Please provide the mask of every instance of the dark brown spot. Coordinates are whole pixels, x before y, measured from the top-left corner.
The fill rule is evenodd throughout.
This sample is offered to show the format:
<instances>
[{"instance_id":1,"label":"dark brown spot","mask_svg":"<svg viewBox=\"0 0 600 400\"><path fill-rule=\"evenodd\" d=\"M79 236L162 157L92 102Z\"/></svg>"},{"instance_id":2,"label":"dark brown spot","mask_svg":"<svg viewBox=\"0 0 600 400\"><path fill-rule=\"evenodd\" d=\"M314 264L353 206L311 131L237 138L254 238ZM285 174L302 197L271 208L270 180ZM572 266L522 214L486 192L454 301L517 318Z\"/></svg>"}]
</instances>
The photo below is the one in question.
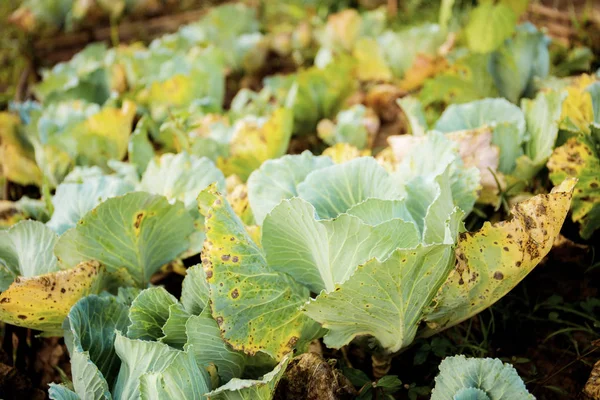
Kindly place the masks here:
<instances>
[{"instance_id":1,"label":"dark brown spot","mask_svg":"<svg viewBox=\"0 0 600 400\"><path fill-rule=\"evenodd\" d=\"M221 257L222 261L227 261L229 260L231 256L228 254L226 255L222 255Z\"/></svg>"},{"instance_id":2,"label":"dark brown spot","mask_svg":"<svg viewBox=\"0 0 600 400\"><path fill-rule=\"evenodd\" d=\"M65 293L66 291L66 289L65 288L61 288L61 293Z\"/></svg>"},{"instance_id":3,"label":"dark brown spot","mask_svg":"<svg viewBox=\"0 0 600 400\"><path fill-rule=\"evenodd\" d=\"M223 324L223 317L219 316L216 319L216 321L219 326Z\"/></svg>"},{"instance_id":4,"label":"dark brown spot","mask_svg":"<svg viewBox=\"0 0 600 400\"><path fill-rule=\"evenodd\" d=\"M295 346L298 341L298 337L294 336L292 336L289 340L287 344L288 347L291 348Z\"/></svg>"},{"instance_id":5,"label":"dark brown spot","mask_svg":"<svg viewBox=\"0 0 600 400\"><path fill-rule=\"evenodd\" d=\"M137 213L135 218L134 227L135 229L139 229L144 216L144 213L142 212L138 212L140 213Z\"/></svg>"},{"instance_id":6,"label":"dark brown spot","mask_svg":"<svg viewBox=\"0 0 600 400\"><path fill-rule=\"evenodd\" d=\"M0 303L10 303L10 298L2 298L0 301Z\"/></svg>"},{"instance_id":7,"label":"dark brown spot","mask_svg":"<svg viewBox=\"0 0 600 400\"><path fill-rule=\"evenodd\" d=\"M599 186L600 185L596 182L592 182L591 184L590 182L590 187L594 189L598 188Z\"/></svg>"},{"instance_id":8,"label":"dark brown spot","mask_svg":"<svg viewBox=\"0 0 600 400\"><path fill-rule=\"evenodd\" d=\"M239 260L238 256L233 256L232 258L232 262L237 263Z\"/></svg>"},{"instance_id":9,"label":"dark brown spot","mask_svg":"<svg viewBox=\"0 0 600 400\"><path fill-rule=\"evenodd\" d=\"M28 319L27 318L27 316L25 315L18 315L18 318L22 320Z\"/></svg>"},{"instance_id":10,"label":"dark brown spot","mask_svg":"<svg viewBox=\"0 0 600 400\"><path fill-rule=\"evenodd\" d=\"M494 278L494 279L498 280L502 280L504 277L502 272L496 271L493 276Z\"/></svg>"},{"instance_id":11,"label":"dark brown spot","mask_svg":"<svg viewBox=\"0 0 600 400\"><path fill-rule=\"evenodd\" d=\"M503 250L508 252L509 250L509 248L505 246L504 248L503 246Z\"/></svg>"},{"instance_id":12,"label":"dark brown spot","mask_svg":"<svg viewBox=\"0 0 600 400\"><path fill-rule=\"evenodd\" d=\"M535 221L532 217L528 215L524 215L523 217L524 219L525 227L529 230L536 228L537 225Z\"/></svg>"},{"instance_id":13,"label":"dark brown spot","mask_svg":"<svg viewBox=\"0 0 600 400\"><path fill-rule=\"evenodd\" d=\"M234 300L235 299L239 297L239 292L237 288L236 288L232 291L231 296Z\"/></svg>"},{"instance_id":14,"label":"dark brown spot","mask_svg":"<svg viewBox=\"0 0 600 400\"><path fill-rule=\"evenodd\" d=\"M205 270L206 278L208 279L212 278L213 274L212 270L207 270L206 272Z\"/></svg>"}]
</instances>

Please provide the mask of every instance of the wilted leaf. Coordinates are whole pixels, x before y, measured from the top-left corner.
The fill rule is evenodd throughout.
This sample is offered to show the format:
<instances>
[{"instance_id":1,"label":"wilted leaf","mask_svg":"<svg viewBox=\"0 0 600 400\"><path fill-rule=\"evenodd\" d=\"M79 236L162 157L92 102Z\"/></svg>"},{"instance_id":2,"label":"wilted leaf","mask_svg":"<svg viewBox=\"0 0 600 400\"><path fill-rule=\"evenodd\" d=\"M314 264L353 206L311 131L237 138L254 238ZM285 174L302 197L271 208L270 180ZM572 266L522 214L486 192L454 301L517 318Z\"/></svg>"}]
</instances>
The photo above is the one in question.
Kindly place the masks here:
<instances>
[{"instance_id":1,"label":"wilted leaf","mask_svg":"<svg viewBox=\"0 0 600 400\"><path fill-rule=\"evenodd\" d=\"M438 293L426 318L430 334L445 329L463 321L490 306L516 286L542 259L550 250L568 212L575 180L566 180L549 194L541 194L514 206L512 210L513 220L493 224L486 222L480 231L461 234L456 251L457 264Z\"/></svg>"}]
</instances>

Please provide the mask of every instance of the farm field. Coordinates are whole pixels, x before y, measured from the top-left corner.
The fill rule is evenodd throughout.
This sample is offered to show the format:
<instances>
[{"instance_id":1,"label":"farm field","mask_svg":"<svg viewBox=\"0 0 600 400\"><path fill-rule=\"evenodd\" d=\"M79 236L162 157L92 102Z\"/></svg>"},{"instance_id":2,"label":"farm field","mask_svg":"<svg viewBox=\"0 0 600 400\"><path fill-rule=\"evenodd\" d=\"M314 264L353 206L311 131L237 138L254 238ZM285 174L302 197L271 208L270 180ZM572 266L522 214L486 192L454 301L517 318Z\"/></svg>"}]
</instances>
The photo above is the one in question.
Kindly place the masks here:
<instances>
[{"instance_id":1,"label":"farm field","mask_svg":"<svg viewBox=\"0 0 600 400\"><path fill-rule=\"evenodd\" d=\"M6 0L0 10L0 399L106 400L153 399L295 399L518 400L600 399L600 5L593 1L443 0L278 1L124 0L114 1Z\"/></svg>"}]
</instances>

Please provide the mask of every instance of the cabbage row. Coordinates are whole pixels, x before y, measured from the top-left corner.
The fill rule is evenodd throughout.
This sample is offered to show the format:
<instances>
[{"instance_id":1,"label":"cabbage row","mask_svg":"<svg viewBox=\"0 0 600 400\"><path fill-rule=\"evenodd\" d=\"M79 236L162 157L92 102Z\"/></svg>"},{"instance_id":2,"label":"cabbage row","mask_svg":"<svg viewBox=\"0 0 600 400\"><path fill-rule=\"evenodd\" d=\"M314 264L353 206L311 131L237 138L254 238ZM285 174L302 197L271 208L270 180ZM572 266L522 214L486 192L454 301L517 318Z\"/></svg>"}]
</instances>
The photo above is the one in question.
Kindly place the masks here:
<instances>
[{"instance_id":1,"label":"cabbage row","mask_svg":"<svg viewBox=\"0 0 600 400\"><path fill-rule=\"evenodd\" d=\"M0 321L40 331L42 336L64 336L71 358L73 381L49 387L51 399L272 399L293 360L317 341L332 349L341 349L359 337L367 337L374 359L390 360L420 337L429 337L471 318L506 295L546 256L569 213L583 239L590 239L600 226L600 86L595 75L574 74L589 70L593 56L583 48L561 49L531 23L516 24L523 7L513 1L484 2L472 9L443 1L436 22L401 27L381 9L314 14L300 3L265 2L259 10L236 3L214 8L200 20L145 45L138 43L111 48L93 43L69 61L42 72L42 79L34 88L35 101L11 104L11 112L0 113L0 168L6 199L12 187L39 188L41 199L23 198L0 202ZM453 357L443 360L431 399L532 399L513 367L498 360ZM158 271L185 274L179 298L151 282ZM362 398L392 391L383 378L360 389ZM465 227L485 215L478 231Z\"/></svg>"}]
</instances>

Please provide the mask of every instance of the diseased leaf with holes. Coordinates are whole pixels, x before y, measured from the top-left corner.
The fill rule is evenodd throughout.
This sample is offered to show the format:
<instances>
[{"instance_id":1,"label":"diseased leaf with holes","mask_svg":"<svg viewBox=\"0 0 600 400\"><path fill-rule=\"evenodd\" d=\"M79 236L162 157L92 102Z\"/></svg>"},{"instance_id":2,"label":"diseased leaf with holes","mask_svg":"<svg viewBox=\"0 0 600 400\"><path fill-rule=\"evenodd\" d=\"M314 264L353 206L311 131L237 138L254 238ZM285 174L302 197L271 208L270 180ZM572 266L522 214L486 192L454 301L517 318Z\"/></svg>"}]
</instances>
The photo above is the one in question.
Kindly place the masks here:
<instances>
[{"instance_id":1,"label":"diseased leaf with holes","mask_svg":"<svg viewBox=\"0 0 600 400\"><path fill-rule=\"evenodd\" d=\"M6 290L17 277L32 277L53 272L59 270L57 260L53 253L53 249L58 239L57 235L42 223L37 221L27 220L19 222L6 231L0 231L0 291Z\"/></svg>"},{"instance_id":2,"label":"diseased leaf with holes","mask_svg":"<svg viewBox=\"0 0 600 400\"><path fill-rule=\"evenodd\" d=\"M343 214L332 220L319 221L315 219L316 215L315 209L310 203L298 198L283 201L268 214L264 223L262 245L265 250L267 262L274 270L289 274L298 282L303 284L316 293L322 290L332 291L336 283L344 282L351 276L357 266L374 257L386 259L392 251L399 247L410 248L414 247L421 241L415 224L398 219L394 219L372 226L351 215Z\"/></svg>"},{"instance_id":3,"label":"diseased leaf with holes","mask_svg":"<svg viewBox=\"0 0 600 400\"><path fill-rule=\"evenodd\" d=\"M101 288L104 268L96 261L82 263L71 269L31 277L17 278L11 286L0 294L0 320L15 325L43 331L45 336L62 336L61 326L71 307L81 298L87 295L99 292Z\"/></svg>"},{"instance_id":4,"label":"diseased leaf with holes","mask_svg":"<svg viewBox=\"0 0 600 400\"><path fill-rule=\"evenodd\" d=\"M190 317L185 326L185 332L189 338L184 348L194 354L196 362L200 365L206 367L213 363L216 366L221 382L226 383L232 379L241 377L247 361L247 356L243 353L232 349L220 336L220 329L216 322L212 317L210 309L206 308L200 315L195 315Z\"/></svg>"},{"instance_id":5,"label":"diseased leaf with holes","mask_svg":"<svg viewBox=\"0 0 600 400\"><path fill-rule=\"evenodd\" d=\"M292 358L292 354L288 353L271 372L265 374L262 378L257 380L245 379L240 379L234 378L226 384L206 394L207 398L211 400L248 400L263 399L268 400L272 399L275 392L276 387L286 370L287 366Z\"/></svg>"},{"instance_id":6,"label":"diseased leaf with holes","mask_svg":"<svg viewBox=\"0 0 600 400\"><path fill-rule=\"evenodd\" d=\"M315 299L305 305L305 310L308 316L323 324L329 331L323 339L328 347L339 348L347 344L356 336L368 334L376 338L384 349L390 352L395 352L412 343L423 316L423 310L429 303L445 280L451 267L452 253L452 245L435 245L409 250L397 250L384 262L374 259L358 267L355 273L346 282L336 285L334 291L327 293L323 292Z\"/></svg>"},{"instance_id":7,"label":"diseased leaf with holes","mask_svg":"<svg viewBox=\"0 0 600 400\"><path fill-rule=\"evenodd\" d=\"M532 400L536 398L528 392L525 385L512 365L505 363L498 359L486 358L466 358L463 354L452 357L448 357L443 360L439 367L440 372L435 379L435 386L431 395L431 400L444 400L448 399L463 400L478 400L513 399Z\"/></svg>"},{"instance_id":8,"label":"diseased leaf with holes","mask_svg":"<svg viewBox=\"0 0 600 400\"><path fill-rule=\"evenodd\" d=\"M582 133L577 137L570 138L565 144L555 149L547 164L552 182L556 184L570 176L578 179L573 196L571 219L575 222L580 222L580 235L585 239L590 238L595 231L600 228L600 127L591 124L589 134Z\"/></svg>"},{"instance_id":9,"label":"diseased leaf with holes","mask_svg":"<svg viewBox=\"0 0 600 400\"><path fill-rule=\"evenodd\" d=\"M426 317L428 329L425 334L429 335L458 324L490 306L516 286L544 257L550 250L568 212L573 191L576 181L570 178L552 190L551 194L541 194L514 206L512 210L513 220L492 224L487 221L479 231L461 234L456 251L457 264L437 295Z\"/></svg>"},{"instance_id":10,"label":"diseased leaf with holes","mask_svg":"<svg viewBox=\"0 0 600 400\"><path fill-rule=\"evenodd\" d=\"M124 271L138 287L144 287L148 282L152 274L165 264L171 261L188 248L188 238L194 228L192 219L181 202L170 204L165 197L139 192L108 199L83 217L79 223L60 237L55 249L55 253L61 265L68 266L87 260L99 260L106 268L108 273L118 282L122 281Z\"/></svg>"},{"instance_id":11,"label":"diseased leaf with holes","mask_svg":"<svg viewBox=\"0 0 600 400\"><path fill-rule=\"evenodd\" d=\"M273 112L269 119L265 122L240 120L237 125L230 146L228 157L218 157L217 166L228 176L236 173L243 181L247 180L252 171L260 167L264 161L284 155L287 149L292 132L293 114L289 109L279 108Z\"/></svg>"},{"instance_id":12,"label":"diseased leaf with holes","mask_svg":"<svg viewBox=\"0 0 600 400\"><path fill-rule=\"evenodd\" d=\"M234 349L253 355L260 351L264 352L279 360L298 344L311 340L318 334L319 326L300 312L299 308L310 296L309 290L294 281L289 275L273 270L267 263L264 253L252 240L224 197L215 192L212 186L201 193L198 200L200 210L206 218L206 228L207 236L203 257L203 262L207 279L210 286L210 294L212 313L221 330L222 336Z\"/></svg>"}]
</instances>

